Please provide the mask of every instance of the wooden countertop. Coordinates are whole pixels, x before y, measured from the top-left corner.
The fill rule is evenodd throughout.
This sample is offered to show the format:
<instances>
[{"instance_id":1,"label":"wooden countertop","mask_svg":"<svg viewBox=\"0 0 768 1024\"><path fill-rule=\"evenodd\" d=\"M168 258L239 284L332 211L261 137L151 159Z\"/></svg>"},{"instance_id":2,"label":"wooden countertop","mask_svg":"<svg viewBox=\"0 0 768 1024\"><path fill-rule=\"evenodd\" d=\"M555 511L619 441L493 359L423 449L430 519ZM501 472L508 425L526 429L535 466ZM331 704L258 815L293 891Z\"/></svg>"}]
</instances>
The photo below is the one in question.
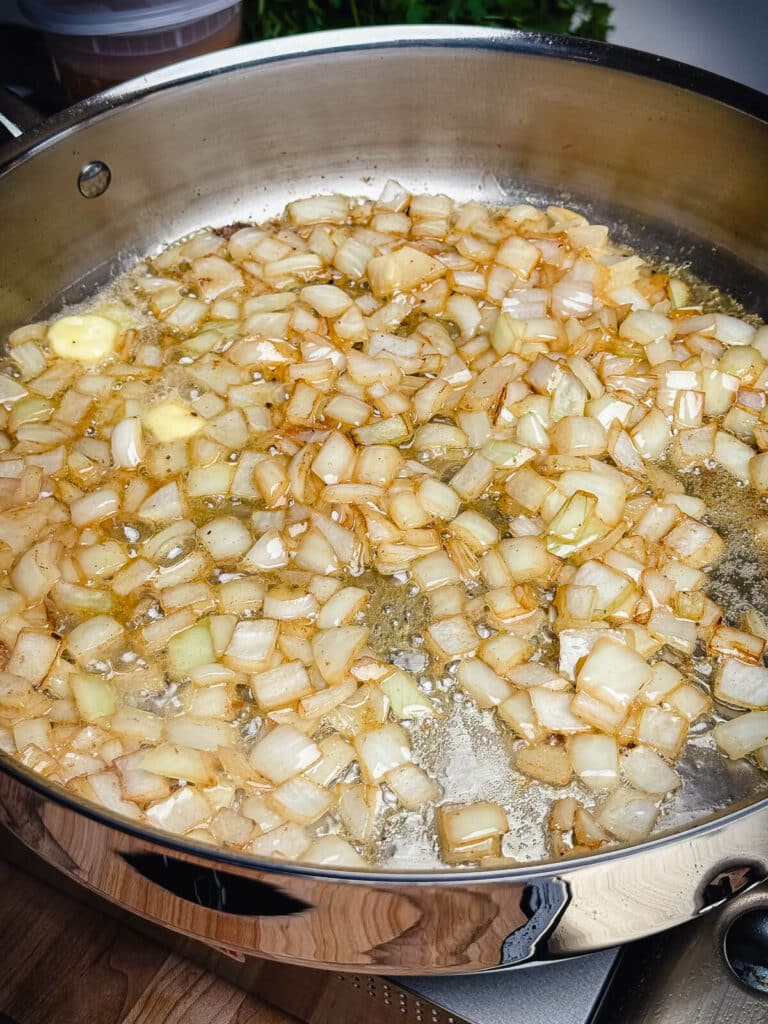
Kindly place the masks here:
<instances>
[{"instance_id":1,"label":"wooden countertop","mask_svg":"<svg viewBox=\"0 0 768 1024\"><path fill-rule=\"evenodd\" d=\"M109 916L79 902L4 860L0 860L0 1024L291 1024L295 1019L275 1010L256 998Z\"/></svg>"}]
</instances>

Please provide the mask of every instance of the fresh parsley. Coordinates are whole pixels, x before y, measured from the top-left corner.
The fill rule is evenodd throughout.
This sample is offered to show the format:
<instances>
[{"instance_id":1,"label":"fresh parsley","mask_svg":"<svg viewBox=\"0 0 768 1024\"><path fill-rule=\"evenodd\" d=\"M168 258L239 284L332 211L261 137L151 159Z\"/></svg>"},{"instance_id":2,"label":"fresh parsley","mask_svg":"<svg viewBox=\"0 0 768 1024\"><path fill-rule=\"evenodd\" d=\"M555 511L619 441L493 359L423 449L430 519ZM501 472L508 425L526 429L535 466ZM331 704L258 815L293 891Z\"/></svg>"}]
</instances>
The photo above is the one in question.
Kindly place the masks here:
<instances>
[{"instance_id":1,"label":"fresh parsley","mask_svg":"<svg viewBox=\"0 0 768 1024\"><path fill-rule=\"evenodd\" d=\"M325 4L314 0L301 4L291 0L244 0L244 34L247 39L254 40L314 31L359 26L426 23L473 24L502 28L513 28L574 35L595 39L605 39L610 28L611 4L589 0L449 0L445 3L422 0L329 0Z\"/></svg>"}]
</instances>

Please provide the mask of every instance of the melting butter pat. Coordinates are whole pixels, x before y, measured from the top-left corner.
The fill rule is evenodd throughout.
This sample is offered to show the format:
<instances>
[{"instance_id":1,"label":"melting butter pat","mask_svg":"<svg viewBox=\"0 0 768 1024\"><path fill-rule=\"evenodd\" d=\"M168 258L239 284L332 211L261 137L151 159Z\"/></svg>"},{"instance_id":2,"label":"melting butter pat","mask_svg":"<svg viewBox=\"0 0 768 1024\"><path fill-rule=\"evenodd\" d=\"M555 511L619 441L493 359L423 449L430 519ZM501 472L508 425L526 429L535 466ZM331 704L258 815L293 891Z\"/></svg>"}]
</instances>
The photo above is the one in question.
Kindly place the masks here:
<instances>
[{"instance_id":1,"label":"melting butter pat","mask_svg":"<svg viewBox=\"0 0 768 1024\"><path fill-rule=\"evenodd\" d=\"M205 424L204 418L181 403L173 400L169 400L161 403L148 410L143 416L144 424L159 442L168 442L187 438L199 432Z\"/></svg>"},{"instance_id":2,"label":"melting butter pat","mask_svg":"<svg viewBox=\"0 0 768 1024\"><path fill-rule=\"evenodd\" d=\"M110 319L96 314L67 315L51 324L48 330L47 337L55 353L60 357L80 361L94 361L102 359L112 354L115 348L119 332L119 326Z\"/></svg>"}]
</instances>

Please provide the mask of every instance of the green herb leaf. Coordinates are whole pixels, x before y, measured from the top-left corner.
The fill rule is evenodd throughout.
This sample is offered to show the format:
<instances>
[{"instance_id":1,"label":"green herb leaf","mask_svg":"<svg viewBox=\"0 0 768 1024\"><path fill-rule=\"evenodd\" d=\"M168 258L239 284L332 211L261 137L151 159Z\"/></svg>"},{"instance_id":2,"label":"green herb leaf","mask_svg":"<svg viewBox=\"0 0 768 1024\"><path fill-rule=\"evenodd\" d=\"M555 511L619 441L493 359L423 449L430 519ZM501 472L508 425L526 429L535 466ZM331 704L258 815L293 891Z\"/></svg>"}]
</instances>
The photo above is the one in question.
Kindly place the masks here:
<instances>
[{"instance_id":1,"label":"green herb leaf","mask_svg":"<svg viewBox=\"0 0 768 1024\"><path fill-rule=\"evenodd\" d=\"M611 27L611 4L592 0L451 0L447 3L428 0L329 0L323 3L312 0L300 6L292 0L244 0L244 38L248 40L268 39L273 37L321 30L360 26L430 23L471 24L565 34L604 40Z\"/></svg>"}]
</instances>

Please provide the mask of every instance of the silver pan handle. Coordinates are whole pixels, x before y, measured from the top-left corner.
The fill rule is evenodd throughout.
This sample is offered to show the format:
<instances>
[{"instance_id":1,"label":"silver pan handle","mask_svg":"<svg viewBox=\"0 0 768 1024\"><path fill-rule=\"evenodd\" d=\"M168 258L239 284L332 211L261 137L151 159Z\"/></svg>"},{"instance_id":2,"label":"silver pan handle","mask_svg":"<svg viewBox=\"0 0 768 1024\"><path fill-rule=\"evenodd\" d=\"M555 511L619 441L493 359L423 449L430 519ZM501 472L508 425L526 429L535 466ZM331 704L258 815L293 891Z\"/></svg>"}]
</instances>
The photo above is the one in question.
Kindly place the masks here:
<instances>
[{"instance_id":1,"label":"silver pan handle","mask_svg":"<svg viewBox=\"0 0 768 1024\"><path fill-rule=\"evenodd\" d=\"M495 969L510 967L536 960L545 960L547 956L547 941L566 909L570 900L570 894L567 883L559 878L551 878L529 883L524 890L521 904L528 917L527 922L506 937L502 945L499 967Z\"/></svg>"}]
</instances>

